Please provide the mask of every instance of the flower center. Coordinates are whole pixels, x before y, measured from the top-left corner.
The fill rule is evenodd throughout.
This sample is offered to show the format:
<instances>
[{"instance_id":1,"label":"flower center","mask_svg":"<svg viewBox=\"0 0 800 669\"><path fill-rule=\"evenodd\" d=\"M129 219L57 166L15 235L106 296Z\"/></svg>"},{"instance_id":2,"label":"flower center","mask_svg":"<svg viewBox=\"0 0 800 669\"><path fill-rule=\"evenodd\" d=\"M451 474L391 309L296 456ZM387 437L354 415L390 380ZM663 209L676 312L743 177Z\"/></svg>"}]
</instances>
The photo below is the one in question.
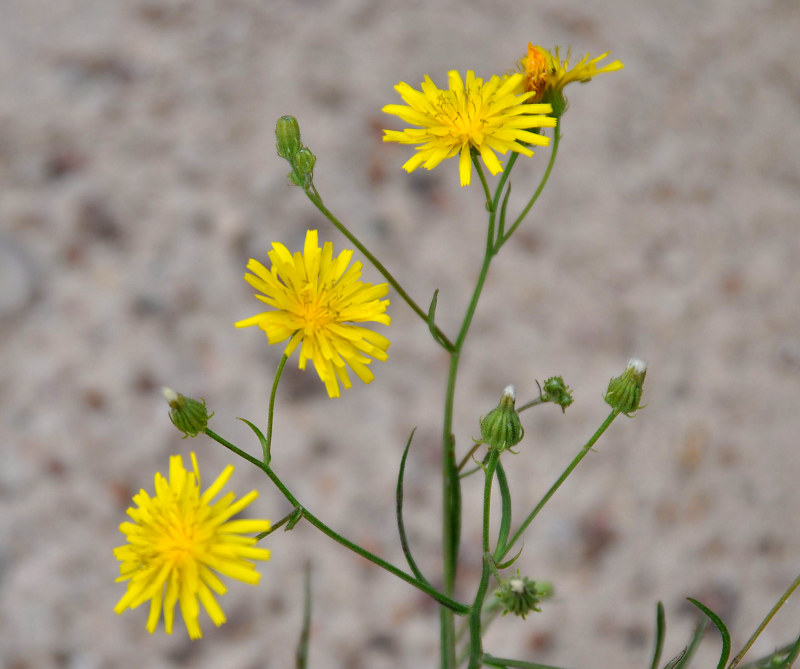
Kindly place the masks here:
<instances>
[{"instance_id":1,"label":"flower center","mask_svg":"<svg viewBox=\"0 0 800 669\"><path fill-rule=\"evenodd\" d=\"M166 560L174 564L182 565L196 557L199 542L197 536L196 527L192 525L187 525L182 519L173 523L166 530L163 538L162 553Z\"/></svg>"},{"instance_id":2,"label":"flower center","mask_svg":"<svg viewBox=\"0 0 800 669\"><path fill-rule=\"evenodd\" d=\"M298 304L298 314L304 323L306 328L314 330L325 328L338 319L338 314L331 306L332 301L330 296L325 290L321 290L315 295L311 295L311 286L307 286L302 292L300 300Z\"/></svg>"},{"instance_id":3,"label":"flower center","mask_svg":"<svg viewBox=\"0 0 800 669\"><path fill-rule=\"evenodd\" d=\"M459 144L469 141L480 144L483 140L483 129L486 121L481 114L479 108L474 99L474 93L465 89L463 103L459 106L456 96L451 93L444 93L439 96L437 107L437 115L444 126L448 129L451 136Z\"/></svg>"}]
</instances>

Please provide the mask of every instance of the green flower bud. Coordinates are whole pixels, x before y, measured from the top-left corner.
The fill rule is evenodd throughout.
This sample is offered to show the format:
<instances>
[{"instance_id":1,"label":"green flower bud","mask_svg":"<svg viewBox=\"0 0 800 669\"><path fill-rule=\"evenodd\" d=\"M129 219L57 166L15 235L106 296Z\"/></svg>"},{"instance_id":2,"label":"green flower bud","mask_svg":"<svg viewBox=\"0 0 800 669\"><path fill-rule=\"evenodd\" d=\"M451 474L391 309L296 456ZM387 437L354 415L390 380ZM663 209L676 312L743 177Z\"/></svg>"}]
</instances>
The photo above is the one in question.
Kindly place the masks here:
<instances>
[{"instance_id":1,"label":"green flower bud","mask_svg":"<svg viewBox=\"0 0 800 669\"><path fill-rule=\"evenodd\" d=\"M574 401L571 394L571 390L564 382L562 376L555 376L547 379L544 383L540 394L543 402L550 402L559 405L562 409L563 414L567 406L571 405Z\"/></svg>"},{"instance_id":2,"label":"green flower bud","mask_svg":"<svg viewBox=\"0 0 800 669\"><path fill-rule=\"evenodd\" d=\"M542 610L538 606L540 599L540 594L537 590L536 583L526 577L521 577L518 569L516 576L502 581L498 589L495 593L496 597L504 607L503 615L511 613L524 619L529 612Z\"/></svg>"},{"instance_id":3,"label":"green flower bud","mask_svg":"<svg viewBox=\"0 0 800 669\"><path fill-rule=\"evenodd\" d=\"M316 159L315 155L306 147L302 147L298 151L295 157L295 166L298 172L304 176L310 176L312 174Z\"/></svg>"},{"instance_id":4,"label":"green flower bud","mask_svg":"<svg viewBox=\"0 0 800 669\"><path fill-rule=\"evenodd\" d=\"M298 151L302 146L300 134L299 125L296 118L285 114L278 119L275 132L277 141L276 146L278 155L283 158L287 159L291 162Z\"/></svg>"},{"instance_id":5,"label":"green flower bud","mask_svg":"<svg viewBox=\"0 0 800 669\"><path fill-rule=\"evenodd\" d=\"M307 188L311 183L313 179L313 170L316 159L315 155L306 147L301 147L297 152L291 161L293 169L289 176L290 181L294 184L302 188Z\"/></svg>"},{"instance_id":6,"label":"green flower bud","mask_svg":"<svg viewBox=\"0 0 800 669\"><path fill-rule=\"evenodd\" d=\"M506 449L512 447L521 441L524 435L524 430L521 425L518 413L515 408L515 392L513 386L506 386L498 406L480 421L482 441L487 444L490 450L497 450L501 452Z\"/></svg>"},{"instance_id":7,"label":"green flower bud","mask_svg":"<svg viewBox=\"0 0 800 669\"><path fill-rule=\"evenodd\" d=\"M604 400L614 409L629 416L639 408L644 380L646 375L647 367L646 363L638 358L630 358L623 374L610 380Z\"/></svg>"},{"instance_id":8,"label":"green flower bud","mask_svg":"<svg viewBox=\"0 0 800 669\"><path fill-rule=\"evenodd\" d=\"M162 392L170 407L169 418L177 429L184 433L184 437L195 437L199 433L205 431L209 419L214 413L208 414L204 400L198 401L184 396L169 388L163 388Z\"/></svg>"}]
</instances>

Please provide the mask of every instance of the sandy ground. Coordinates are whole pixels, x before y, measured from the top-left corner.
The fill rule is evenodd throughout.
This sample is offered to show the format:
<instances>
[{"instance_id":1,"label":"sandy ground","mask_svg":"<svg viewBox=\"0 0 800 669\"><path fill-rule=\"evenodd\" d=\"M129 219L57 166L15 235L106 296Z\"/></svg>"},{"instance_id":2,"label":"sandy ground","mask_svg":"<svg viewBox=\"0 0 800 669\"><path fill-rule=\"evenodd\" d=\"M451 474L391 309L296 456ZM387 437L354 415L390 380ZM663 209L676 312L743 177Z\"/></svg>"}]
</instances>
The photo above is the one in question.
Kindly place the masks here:
<instances>
[{"instance_id":1,"label":"sandy ground","mask_svg":"<svg viewBox=\"0 0 800 669\"><path fill-rule=\"evenodd\" d=\"M528 437L508 463L517 519L534 504L608 412L601 394L632 354L649 360L645 409L634 420L620 419L528 532L520 570L555 583L556 597L528 621L501 619L485 638L488 652L568 667L647 667L657 600L664 601L669 628L666 656L680 651L695 620L685 597L699 597L729 621L736 650L800 569L798 434L800 430L800 122L800 4L783 0L544 2L513 1L257 0L4 0L0 5L0 425L0 666L8 668L290 668L301 615L302 564L314 562L314 619L310 667L360 669L436 666L437 616L427 598L302 525L266 541L274 554L257 589L234 582L222 602L230 622L217 630L206 620L203 641L146 632L143 608L117 617L111 610L123 591L112 554L130 496L167 467L169 454L196 451L208 481L232 458L207 439L180 441L158 391L164 383L209 401L216 430L255 453L259 446L237 415L265 424L267 394L281 351L255 330L236 331L231 324L259 310L241 276L248 257L264 258L272 240L298 248L308 227L343 249L344 241L285 180L286 166L274 153L273 123L280 114L295 113L317 158L316 183L329 205L383 260L422 304L438 287L441 327L454 331L477 271L485 223L479 188L459 189L455 163L410 176L400 169L410 150L380 142L381 106L397 100L392 86L402 79L416 86L427 72L443 85L449 68L486 76L509 69L531 41L622 59L626 69L571 89L562 147L553 177L531 218L494 265L463 360L456 410L456 437L462 454L506 384L514 383L521 398L534 396L535 379L561 373L575 390L576 404L565 414L550 406L523 415ZM375 364L376 381L330 401L313 374L289 370L278 401L274 466L305 504L334 527L399 565L403 560L394 526L393 490L400 453L412 426L419 428L408 466L406 519L422 569L436 580L439 550L438 433L446 363L413 313L393 295L390 361ZM479 484L466 484L460 597L470 596L479 567ZM278 519L288 506L255 469L240 463L230 489L263 491L251 513ZM756 648L762 654L799 632L800 599L790 602ZM547 149L515 171L513 206L518 207L545 165ZM710 633L698 666L715 666L718 640Z\"/></svg>"}]
</instances>

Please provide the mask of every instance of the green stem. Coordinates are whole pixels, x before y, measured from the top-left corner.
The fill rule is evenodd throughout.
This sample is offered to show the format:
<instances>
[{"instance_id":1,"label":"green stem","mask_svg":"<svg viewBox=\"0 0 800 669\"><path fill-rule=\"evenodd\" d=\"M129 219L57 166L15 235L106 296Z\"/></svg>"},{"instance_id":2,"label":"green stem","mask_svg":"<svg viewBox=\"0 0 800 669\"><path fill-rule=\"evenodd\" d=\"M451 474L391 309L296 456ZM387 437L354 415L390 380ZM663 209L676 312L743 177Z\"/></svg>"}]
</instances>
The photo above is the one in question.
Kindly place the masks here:
<instances>
[{"instance_id":1,"label":"green stem","mask_svg":"<svg viewBox=\"0 0 800 669\"><path fill-rule=\"evenodd\" d=\"M495 241L495 250L500 250L496 243L503 238L505 230L506 207L510 193L510 185L503 200L503 204L501 208L500 217L498 222L497 237ZM498 185L498 194L502 193L511 171L520 154L513 152L512 153Z\"/></svg>"},{"instance_id":2,"label":"green stem","mask_svg":"<svg viewBox=\"0 0 800 669\"><path fill-rule=\"evenodd\" d=\"M455 442L452 431L454 394L459 360L459 350L451 350L443 422L442 449L442 493L443 507L442 526L443 570L444 592L451 597L454 591L457 566L459 537L460 533L460 481L455 461ZM441 669L455 669L455 623L453 614L448 609L440 608L440 635Z\"/></svg>"},{"instance_id":3,"label":"green stem","mask_svg":"<svg viewBox=\"0 0 800 669\"><path fill-rule=\"evenodd\" d=\"M536 398L525 404L517 408L517 413L520 413L528 409L546 402L541 398Z\"/></svg>"},{"instance_id":4,"label":"green stem","mask_svg":"<svg viewBox=\"0 0 800 669\"><path fill-rule=\"evenodd\" d=\"M308 663L309 646L311 622L311 608L312 604L311 587L311 567L310 562L306 562L304 576L304 598L303 617L301 633L296 653L296 669L307 669Z\"/></svg>"},{"instance_id":5,"label":"green stem","mask_svg":"<svg viewBox=\"0 0 800 669\"><path fill-rule=\"evenodd\" d=\"M460 522L460 486L459 471L456 461L453 431L453 413L455 389L460 355L487 277L492 258L496 252L495 245L495 222L501 191L510 173L511 163L504 172L491 203L487 195L487 207L489 211L489 218L484 256L479 275L457 337L450 351L450 363L446 390L442 437L443 451L442 471L443 481L443 517L442 524L444 593L449 596L453 594L456 579ZM454 669L456 660L455 645L455 625L452 611L442 608L440 612L441 669ZM474 164L484 186L484 193L488 192L480 163L474 159Z\"/></svg>"},{"instance_id":6,"label":"green stem","mask_svg":"<svg viewBox=\"0 0 800 669\"><path fill-rule=\"evenodd\" d=\"M426 593L445 607L461 615L465 615L470 612L470 607L455 600L445 595L429 585L421 582L407 573L342 536L330 528L300 503L269 466L250 455L207 428L205 433L211 438L260 469L265 473L294 508L301 510L303 516L315 527L338 543L385 570Z\"/></svg>"},{"instance_id":7,"label":"green stem","mask_svg":"<svg viewBox=\"0 0 800 669\"><path fill-rule=\"evenodd\" d=\"M618 411L614 409L571 462L558 479L551 487L513 535L505 547L495 555L495 561L500 562L505 557L533 520L558 489L572 472L618 415Z\"/></svg>"},{"instance_id":8,"label":"green stem","mask_svg":"<svg viewBox=\"0 0 800 669\"><path fill-rule=\"evenodd\" d=\"M333 214L324 204L321 197L313 184L304 191L309 199L326 218L363 254L408 305L424 322L428 323L428 314L407 293L388 270ZM447 350L452 350L452 344L447 337L438 327L434 325L435 330L440 340L436 340Z\"/></svg>"},{"instance_id":9,"label":"green stem","mask_svg":"<svg viewBox=\"0 0 800 669\"><path fill-rule=\"evenodd\" d=\"M464 467L477 450L479 448L484 444L481 442L476 442L473 446L465 455L460 462L457 467L457 471L460 473Z\"/></svg>"},{"instance_id":10,"label":"green stem","mask_svg":"<svg viewBox=\"0 0 800 669\"><path fill-rule=\"evenodd\" d=\"M475 167L483 188L484 193L486 200L486 204L487 210L491 210L492 203L492 199L489 187L485 175L478 159L478 154L472 151L471 156L472 162Z\"/></svg>"},{"instance_id":11,"label":"green stem","mask_svg":"<svg viewBox=\"0 0 800 669\"><path fill-rule=\"evenodd\" d=\"M490 597L488 602L484 607L481 623L484 634L491 625L502 613L502 608L495 598L494 602ZM456 664L459 668L468 658L470 650L468 646L461 650L458 656ZM457 641L461 640L469 628L469 618L465 618L463 626L458 629Z\"/></svg>"},{"instance_id":12,"label":"green stem","mask_svg":"<svg viewBox=\"0 0 800 669\"><path fill-rule=\"evenodd\" d=\"M483 652L482 645L482 636L481 615L492 569L491 565L490 540L490 513L492 484L499 459L500 451L492 450L485 471L485 479L483 503L482 552L483 556L481 578L471 609L469 618L470 622L469 659L468 669L478 669Z\"/></svg>"},{"instance_id":13,"label":"green stem","mask_svg":"<svg viewBox=\"0 0 800 669\"><path fill-rule=\"evenodd\" d=\"M507 232L499 237L496 245L495 252L499 250L508 240L523 221L543 190L548 180L555 162L561 137L560 130L561 119L559 118L557 122L558 124L555 128L550 158L544 174L536 190L520 214Z\"/></svg>"},{"instance_id":14,"label":"green stem","mask_svg":"<svg viewBox=\"0 0 800 669\"><path fill-rule=\"evenodd\" d=\"M270 525L270 529L256 535L256 539L259 541L271 534L290 521L295 517L296 513L296 509L293 509L290 513L285 516L280 520Z\"/></svg>"},{"instance_id":15,"label":"green stem","mask_svg":"<svg viewBox=\"0 0 800 669\"><path fill-rule=\"evenodd\" d=\"M727 669L734 669L741 661L756 640L778 611L793 593L800 585L800 576L798 576L772 608L742 649L734 658L729 665Z\"/></svg>"},{"instance_id":16,"label":"green stem","mask_svg":"<svg viewBox=\"0 0 800 669\"><path fill-rule=\"evenodd\" d=\"M518 660L503 658L499 658L486 654L482 656L482 661L486 666L497 667L502 669L509 668L534 669L561 669L550 665L545 665L537 663L526 662Z\"/></svg>"}]
</instances>

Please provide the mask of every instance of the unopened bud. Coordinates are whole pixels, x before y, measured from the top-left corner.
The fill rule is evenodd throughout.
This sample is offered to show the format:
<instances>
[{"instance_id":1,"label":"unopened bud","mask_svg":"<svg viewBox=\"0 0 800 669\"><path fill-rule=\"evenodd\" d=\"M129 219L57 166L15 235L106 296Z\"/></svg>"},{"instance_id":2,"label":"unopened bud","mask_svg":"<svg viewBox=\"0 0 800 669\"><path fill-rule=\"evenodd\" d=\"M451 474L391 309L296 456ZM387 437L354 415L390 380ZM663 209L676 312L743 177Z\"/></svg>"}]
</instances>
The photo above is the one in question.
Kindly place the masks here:
<instances>
[{"instance_id":1,"label":"unopened bud","mask_svg":"<svg viewBox=\"0 0 800 669\"><path fill-rule=\"evenodd\" d=\"M291 162L298 151L302 146L299 125L296 118L288 115L284 115L279 118L276 124L276 146L278 155L290 161Z\"/></svg>"},{"instance_id":2,"label":"unopened bud","mask_svg":"<svg viewBox=\"0 0 800 669\"><path fill-rule=\"evenodd\" d=\"M195 437L199 433L205 431L209 419L214 413L209 414L204 400L198 401L184 396L169 388L163 388L162 393L170 407L169 418L176 428L184 433L184 437Z\"/></svg>"},{"instance_id":3,"label":"unopened bud","mask_svg":"<svg viewBox=\"0 0 800 669\"><path fill-rule=\"evenodd\" d=\"M614 409L629 416L639 408L644 380L646 375L647 365L642 359L631 357L623 374L610 380L604 400Z\"/></svg>"},{"instance_id":4,"label":"unopened bud","mask_svg":"<svg viewBox=\"0 0 800 669\"><path fill-rule=\"evenodd\" d=\"M536 583L525 576L520 576L518 569L516 576L502 581L495 595L505 608L503 615L511 613L524 619L530 611L540 611L539 604L540 598Z\"/></svg>"},{"instance_id":5,"label":"unopened bud","mask_svg":"<svg viewBox=\"0 0 800 669\"><path fill-rule=\"evenodd\" d=\"M514 446L521 441L524 435L524 430L521 425L518 413L515 408L515 392L513 386L507 386L497 407L486 416L480 420L482 441L487 444L490 450L497 450L501 452Z\"/></svg>"},{"instance_id":6,"label":"unopened bud","mask_svg":"<svg viewBox=\"0 0 800 669\"><path fill-rule=\"evenodd\" d=\"M297 152L295 158L295 164L297 171L304 176L312 174L316 159L315 155L306 147L302 147Z\"/></svg>"},{"instance_id":7,"label":"unopened bud","mask_svg":"<svg viewBox=\"0 0 800 669\"><path fill-rule=\"evenodd\" d=\"M541 393L541 398L543 402L549 402L559 405L562 409L563 414L567 406L571 405L573 401L571 390L564 382L562 376L554 376L549 378L544 382Z\"/></svg>"},{"instance_id":8,"label":"unopened bud","mask_svg":"<svg viewBox=\"0 0 800 669\"><path fill-rule=\"evenodd\" d=\"M290 180L293 184L305 189L309 187L313 179L313 170L316 159L315 155L306 147L301 147L290 161L293 167L292 172L288 175Z\"/></svg>"}]
</instances>

